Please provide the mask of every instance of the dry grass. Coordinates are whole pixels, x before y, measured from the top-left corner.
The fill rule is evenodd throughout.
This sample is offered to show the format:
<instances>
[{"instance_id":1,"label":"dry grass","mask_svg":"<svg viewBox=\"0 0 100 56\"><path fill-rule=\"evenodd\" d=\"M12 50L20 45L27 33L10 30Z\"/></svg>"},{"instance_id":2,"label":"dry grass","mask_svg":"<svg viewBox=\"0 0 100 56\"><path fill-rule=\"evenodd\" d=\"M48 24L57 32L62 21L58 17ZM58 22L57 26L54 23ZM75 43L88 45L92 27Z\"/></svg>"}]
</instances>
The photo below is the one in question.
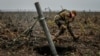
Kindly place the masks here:
<instances>
[{"instance_id":1,"label":"dry grass","mask_svg":"<svg viewBox=\"0 0 100 56\"><path fill-rule=\"evenodd\" d=\"M39 22L36 26L34 30L28 37L24 36L24 35L19 38L18 38L24 31L25 30L29 27L34 23L34 17L37 16L35 12L0 12L0 56L47 56L45 55L49 56L51 55L50 51L46 45L48 45L46 38L43 31L42 30L39 24ZM76 36L80 36L79 40L77 41L79 42L74 42L73 43L72 38L68 32L66 32L61 36L57 39L61 42L55 42L56 47L58 51L59 55L66 56L100 56L100 26L99 27L100 23L100 12L78 12L78 14L75 21L73 22L71 26L72 26L73 31ZM57 32L58 30L53 20L54 20L53 18L56 13L55 12L51 12L53 13L49 14L50 18L49 16L47 20L46 18L46 21L50 30L51 34L53 34ZM17 37L18 39L15 42L15 40ZM42 52L37 52L40 50Z\"/></svg>"}]
</instances>

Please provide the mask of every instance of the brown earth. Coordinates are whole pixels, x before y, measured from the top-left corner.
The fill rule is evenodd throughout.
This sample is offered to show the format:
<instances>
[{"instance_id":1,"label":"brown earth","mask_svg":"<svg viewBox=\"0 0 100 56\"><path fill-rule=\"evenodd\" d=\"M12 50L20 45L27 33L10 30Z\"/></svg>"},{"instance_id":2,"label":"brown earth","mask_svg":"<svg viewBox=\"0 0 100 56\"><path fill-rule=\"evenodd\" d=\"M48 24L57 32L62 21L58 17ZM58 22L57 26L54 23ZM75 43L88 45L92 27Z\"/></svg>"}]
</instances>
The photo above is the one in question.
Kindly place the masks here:
<instances>
[{"instance_id":1,"label":"brown earth","mask_svg":"<svg viewBox=\"0 0 100 56\"><path fill-rule=\"evenodd\" d=\"M37 23L36 27L34 27L34 28L29 36L22 35L22 33L26 34L28 32L23 32L30 27L31 27L35 20L34 18L37 16L36 12L0 12L0 56L52 56L50 50L48 46L47 40L43 31L42 32L42 27L40 26L38 22ZM57 38L58 42L53 41L55 42L54 43L56 47L57 51L59 55L60 56L100 56L100 25L99 27L100 23L100 12L76 12L78 13L76 18L74 22L71 25L73 31L75 35L75 36L79 37L79 40L76 42L74 42L72 38L68 32L67 33L67 29L66 32L64 34ZM52 12L48 13L47 12L43 14L47 17L46 20L47 24L51 34L54 35L59 30L55 24L53 20L54 16L55 16L56 12Z\"/></svg>"}]
</instances>

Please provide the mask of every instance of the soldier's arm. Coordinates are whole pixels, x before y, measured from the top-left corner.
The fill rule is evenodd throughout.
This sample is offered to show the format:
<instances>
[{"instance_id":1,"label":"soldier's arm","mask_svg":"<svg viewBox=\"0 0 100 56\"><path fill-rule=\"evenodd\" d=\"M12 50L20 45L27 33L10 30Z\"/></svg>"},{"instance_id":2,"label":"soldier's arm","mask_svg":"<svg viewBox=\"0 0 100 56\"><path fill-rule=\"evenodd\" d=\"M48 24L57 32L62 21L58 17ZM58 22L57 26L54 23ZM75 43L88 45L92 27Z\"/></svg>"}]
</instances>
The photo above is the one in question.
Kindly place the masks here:
<instances>
[{"instance_id":1,"label":"soldier's arm","mask_svg":"<svg viewBox=\"0 0 100 56\"><path fill-rule=\"evenodd\" d=\"M74 18L70 18L70 21L68 22L73 22L74 20Z\"/></svg>"}]
</instances>

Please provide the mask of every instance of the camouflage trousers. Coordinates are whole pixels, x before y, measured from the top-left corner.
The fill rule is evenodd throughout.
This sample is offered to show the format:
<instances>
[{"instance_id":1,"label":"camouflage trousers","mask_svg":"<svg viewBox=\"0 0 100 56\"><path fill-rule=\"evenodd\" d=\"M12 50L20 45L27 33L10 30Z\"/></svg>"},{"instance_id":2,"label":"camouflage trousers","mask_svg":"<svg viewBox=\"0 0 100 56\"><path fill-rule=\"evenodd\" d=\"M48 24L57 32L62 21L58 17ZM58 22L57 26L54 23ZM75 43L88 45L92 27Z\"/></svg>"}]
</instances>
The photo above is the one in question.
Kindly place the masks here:
<instances>
[{"instance_id":1,"label":"camouflage trousers","mask_svg":"<svg viewBox=\"0 0 100 56\"><path fill-rule=\"evenodd\" d=\"M77 39L76 38L74 35L73 31L72 30L69 22L66 23L62 20L55 20L56 25L58 26L59 30L57 33L56 35L55 33L55 37L58 37L63 34L66 30L67 29L70 34L73 38L73 39Z\"/></svg>"},{"instance_id":2,"label":"camouflage trousers","mask_svg":"<svg viewBox=\"0 0 100 56\"><path fill-rule=\"evenodd\" d=\"M58 31L57 34L54 35L57 37L63 34L67 28L67 24L62 20L55 20L55 22L59 29L59 33Z\"/></svg>"}]
</instances>

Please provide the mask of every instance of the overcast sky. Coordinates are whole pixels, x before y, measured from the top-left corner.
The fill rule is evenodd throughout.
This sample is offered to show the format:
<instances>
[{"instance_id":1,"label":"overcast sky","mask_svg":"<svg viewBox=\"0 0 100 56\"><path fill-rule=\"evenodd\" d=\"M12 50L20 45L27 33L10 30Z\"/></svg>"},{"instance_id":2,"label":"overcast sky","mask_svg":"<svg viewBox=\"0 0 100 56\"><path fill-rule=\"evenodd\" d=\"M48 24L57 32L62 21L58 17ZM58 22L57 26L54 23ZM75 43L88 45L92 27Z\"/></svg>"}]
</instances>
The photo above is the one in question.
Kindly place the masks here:
<instances>
[{"instance_id":1,"label":"overcast sky","mask_svg":"<svg viewBox=\"0 0 100 56\"><path fill-rule=\"evenodd\" d=\"M0 0L0 10L21 10L19 9L24 10L29 10L36 11L34 4L35 2L39 1L43 11L44 10L46 10L44 9L50 7L52 11L53 10L61 10L62 8L60 7L62 7L69 10L87 10L88 12L89 9L93 11L100 11L100 0Z\"/></svg>"}]
</instances>

